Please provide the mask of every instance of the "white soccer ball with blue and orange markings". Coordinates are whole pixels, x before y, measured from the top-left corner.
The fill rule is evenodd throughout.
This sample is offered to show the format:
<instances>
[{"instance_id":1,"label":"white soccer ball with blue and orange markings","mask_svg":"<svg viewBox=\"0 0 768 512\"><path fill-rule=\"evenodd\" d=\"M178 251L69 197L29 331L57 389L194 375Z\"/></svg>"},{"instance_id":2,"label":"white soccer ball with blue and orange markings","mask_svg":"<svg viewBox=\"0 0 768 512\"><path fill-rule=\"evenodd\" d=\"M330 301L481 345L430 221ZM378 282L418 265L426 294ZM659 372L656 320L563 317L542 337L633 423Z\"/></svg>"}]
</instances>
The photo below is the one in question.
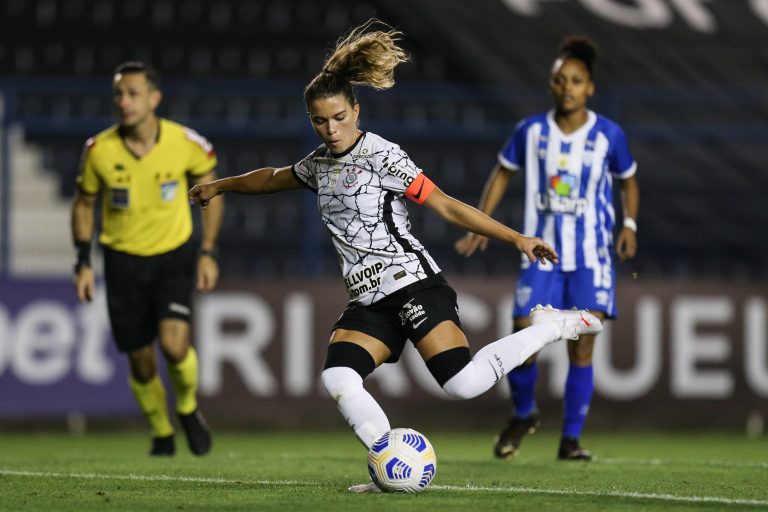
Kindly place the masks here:
<instances>
[{"instance_id":1,"label":"white soccer ball with blue and orange markings","mask_svg":"<svg viewBox=\"0 0 768 512\"><path fill-rule=\"evenodd\" d=\"M384 492L421 492L431 483L436 471L436 458L434 449L426 436L414 430L407 428L395 428L382 435L373 445L368 454L368 469L373 482Z\"/></svg>"}]
</instances>

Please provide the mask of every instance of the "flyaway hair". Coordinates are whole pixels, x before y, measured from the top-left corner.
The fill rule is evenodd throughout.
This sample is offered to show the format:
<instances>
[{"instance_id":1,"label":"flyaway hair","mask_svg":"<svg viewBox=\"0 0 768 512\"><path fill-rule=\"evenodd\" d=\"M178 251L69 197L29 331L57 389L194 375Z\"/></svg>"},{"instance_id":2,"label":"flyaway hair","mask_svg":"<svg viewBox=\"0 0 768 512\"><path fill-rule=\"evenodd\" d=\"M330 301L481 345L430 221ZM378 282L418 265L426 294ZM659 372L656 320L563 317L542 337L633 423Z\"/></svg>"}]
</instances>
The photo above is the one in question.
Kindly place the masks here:
<instances>
[{"instance_id":1,"label":"flyaway hair","mask_svg":"<svg viewBox=\"0 0 768 512\"><path fill-rule=\"evenodd\" d=\"M312 80L305 90L305 101L308 105L312 100L344 93L353 105L356 101L350 85L363 85L378 90L390 89L394 84L394 69L400 64L408 61L409 57L398 44L404 34L378 19L372 19L352 30L348 35L338 39L335 47L326 61L321 72Z\"/></svg>"},{"instance_id":2,"label":"flyaway hair","mask_svg":"<svg viewBox=\"0 0 768 512\"><path fill-rule=\"evenodd\" d=\"M354 85L365 85L378 90L388 89L394 85L394 70L397 65L409 61L405 51L397 45L403 34L377 19L372 19L351 31L346 37L339 40L331 55L324 65L323 72L340 74L344 76ZM368 31L376 25L382 25L386 30Z\"/></svg>"}]
</instances>

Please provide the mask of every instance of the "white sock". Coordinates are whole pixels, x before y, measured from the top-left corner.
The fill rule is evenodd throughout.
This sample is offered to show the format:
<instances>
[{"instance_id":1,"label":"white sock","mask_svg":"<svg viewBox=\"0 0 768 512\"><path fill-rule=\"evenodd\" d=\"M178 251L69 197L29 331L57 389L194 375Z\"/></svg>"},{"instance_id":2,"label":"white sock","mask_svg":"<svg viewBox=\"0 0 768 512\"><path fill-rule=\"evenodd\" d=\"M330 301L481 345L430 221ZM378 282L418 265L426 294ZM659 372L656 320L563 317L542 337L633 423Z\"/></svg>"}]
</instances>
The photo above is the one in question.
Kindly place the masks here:
<instances>
[{"instance_id":1,"label":"white sock","mask_svg":"<svg viewBox=\"0 0 768 512\"><path fill-rule=\"evenodd\" d=\"M524 329L487 345L477 352L473 358L466 366L443 385L444 391L452 397L463 399L473 398L483 393L489 389L499 380L513 369L522 364L532 355L549 343L558 340L560 335L555 326L545 322Z\"/></svg>"},{"instance_id":2,"label":"white sock","mask_svg":"<svg viewBox=\"0 0 768 512\"><path fill-rule=\"evenodd\" d=\"M323 370L321 377L326 390L336 403L339 410L362 444L369 450L378 438L391 429L389 422L385 414L377 402L363 387L363 380L357 372L347 367L334 367Z\"/></svg>"}]
</instances>

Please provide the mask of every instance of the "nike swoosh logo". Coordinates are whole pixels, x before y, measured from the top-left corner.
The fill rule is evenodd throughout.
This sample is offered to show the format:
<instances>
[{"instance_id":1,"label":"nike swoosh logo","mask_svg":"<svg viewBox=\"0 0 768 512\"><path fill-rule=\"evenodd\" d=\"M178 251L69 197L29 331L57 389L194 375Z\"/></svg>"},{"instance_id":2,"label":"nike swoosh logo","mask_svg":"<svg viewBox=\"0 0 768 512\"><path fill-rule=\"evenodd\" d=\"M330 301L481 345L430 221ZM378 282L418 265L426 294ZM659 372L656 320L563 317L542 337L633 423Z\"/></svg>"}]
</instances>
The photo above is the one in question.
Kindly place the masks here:
<instances>
[{"instance_id":1,"label":"nike swoosh logo","mask_svg":"<svg viewBox=\"0 0 768 512\"><path fill-rule=\"evenodd\" d=\"M417 199L419 199L421 194L423 190L424 182L424 180L422 180L418 191L415 195L414 197Z\"/></svg>"},{"instance_id":2,"label":"nike swoosh logo","mask_svg":"<svg viewBox=\"0 0 768 512\"><path fill-rule=\"evenodd\" d=\"M500 380L501 376L497 371L495 365L490 361L488 361L488 363L491 367L494 373L495 377L495 382L497 382Z\"/></svg>"},{"instance_id":3,"label":"nike swoosh logo","mask_svg":"<svg viewBox=\"0 0 768 512\"><path fill-rule=\"evenodd\" d=\"M429 317L425 318L416 323L414 323L412 324L412 328L415 329L419 327L420 325L428 319L428 318Z\"/></svg>"},{"instance_id":4,"label":"nike swoosh logo","mask_svg":"<svg viewBox=\"0 0 768 512\"><path fill-rule=\"evenodd\" d=\"M591 326L591 323L584 318L583 314L580 313L581 320L585 323L587 327Z\"/></svg>"}]
</instances>

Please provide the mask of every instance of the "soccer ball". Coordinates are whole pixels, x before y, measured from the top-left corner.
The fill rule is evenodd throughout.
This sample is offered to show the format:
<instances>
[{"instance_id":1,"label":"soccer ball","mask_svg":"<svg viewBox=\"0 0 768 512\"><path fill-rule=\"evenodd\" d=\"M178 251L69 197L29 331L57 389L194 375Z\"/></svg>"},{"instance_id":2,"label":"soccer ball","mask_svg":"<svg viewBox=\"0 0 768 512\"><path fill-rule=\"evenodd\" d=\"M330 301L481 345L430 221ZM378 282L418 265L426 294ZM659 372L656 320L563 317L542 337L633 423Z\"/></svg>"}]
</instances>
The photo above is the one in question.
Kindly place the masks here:
<instances>
[{"instance_id":1,"label":"soccer ball","mask_svg":"<svg viewBox=\"0 0 768 512\"><path fill-rule=\"evenodd\" d=\"M423 434L408 428L396 428L385 433L373 444L368 454L368 469L372 480L383 492L408 492L413 493L422 491L431 483L436 471L436 458L434 450L430 442Z\"/></svg>"}]
</instances>

